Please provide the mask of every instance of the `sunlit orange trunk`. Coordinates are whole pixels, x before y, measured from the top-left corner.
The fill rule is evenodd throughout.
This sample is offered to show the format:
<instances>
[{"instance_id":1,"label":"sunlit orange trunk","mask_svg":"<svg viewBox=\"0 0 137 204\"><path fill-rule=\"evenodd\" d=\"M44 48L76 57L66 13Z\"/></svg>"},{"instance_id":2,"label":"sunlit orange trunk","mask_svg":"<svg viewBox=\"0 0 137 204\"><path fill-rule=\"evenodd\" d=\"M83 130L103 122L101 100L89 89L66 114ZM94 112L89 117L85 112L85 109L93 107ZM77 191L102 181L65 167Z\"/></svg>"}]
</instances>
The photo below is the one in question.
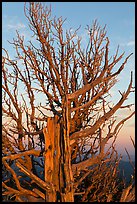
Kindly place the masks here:
<instances>
[{"instance_id":1,"label":"sunlit orange trunk","mask_svg":"<svg viewBox=\"0 0 137 204\"><path fill-rule=\"evenodd\" d=\"M45 180L50 182L51 183L53 187L50 192L46 193L46 201L49 202L74 202L73 182L73 178L71 166L71 157L69 141L69 126L67 109L65 107L64 110L63 115L61 119L57 116L53 118L48 118L47 124L47 128L44 129L45 141Z\"/></svg>"}]
</instances>

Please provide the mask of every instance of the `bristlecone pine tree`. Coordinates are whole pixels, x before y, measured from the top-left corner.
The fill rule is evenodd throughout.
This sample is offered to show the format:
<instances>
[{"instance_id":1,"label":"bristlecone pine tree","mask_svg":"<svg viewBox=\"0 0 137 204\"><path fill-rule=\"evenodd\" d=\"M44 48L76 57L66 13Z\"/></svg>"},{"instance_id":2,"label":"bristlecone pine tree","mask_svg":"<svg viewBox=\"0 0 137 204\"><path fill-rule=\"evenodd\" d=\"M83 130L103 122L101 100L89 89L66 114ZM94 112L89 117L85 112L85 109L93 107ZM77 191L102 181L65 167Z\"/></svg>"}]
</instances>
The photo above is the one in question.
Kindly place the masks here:
<instances>
[{"instance_id":1,"label":"bristlecone pine tree","mask_svg":"<svg viewBox=\"0 0 137 204\"><path fill-rule=\"evenodd\" d=\"M30 28L33 34L32 41L29 41L27 45L23 37L17 31L17 37L11 43L14 47L16 54L15 58L11 59L6 49L3 49L2 68L2 109L3 113L2 150L2 169L3 179L2 186L3 200L23 201L54 202L94 201L103 202L114 201L118 197L119 187L117 180L119 158L115 146L115 141L119 132L125 121L132 117L134 112L120 122L116 120L115 113L122 108L130 108L132 104L124 105L123 104L133 90L132 83L133 78L131 73L130 81L126 91L121 93L119 101L113 105L110 99L110 90L117 82L117 78L124 68L125 65L132 54L126 57L116 69L116 65L124 58L124 53L119 55L118 49L111 59L109 55L109 47L110 41L106 34L106 27L101 28L95 20L92 26L87 28L87 33L89 40L87 47L83 48L81 38L77 36L78 30L64 30L64 21L62 17L54 19L51 15L51 8L43 7L41 3L31 2L24 5L25 16L28 20ZM110 141L110 137L112 139L109 148L106 148L106 144Z\"/></svg>"}]
</instances>

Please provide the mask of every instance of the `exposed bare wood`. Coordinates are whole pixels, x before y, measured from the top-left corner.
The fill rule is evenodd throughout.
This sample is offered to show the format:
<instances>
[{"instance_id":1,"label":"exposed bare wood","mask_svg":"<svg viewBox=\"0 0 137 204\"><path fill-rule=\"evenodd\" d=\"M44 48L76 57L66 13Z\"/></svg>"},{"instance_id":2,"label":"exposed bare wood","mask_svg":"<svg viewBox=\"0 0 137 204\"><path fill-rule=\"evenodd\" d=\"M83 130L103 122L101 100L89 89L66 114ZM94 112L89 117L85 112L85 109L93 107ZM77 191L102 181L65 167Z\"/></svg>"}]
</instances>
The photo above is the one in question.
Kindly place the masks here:
<instances>
[{"instance_id":1,"label":"exposed bare wood","mask_svg":"<svg viewBox=\"0 0 137 204\"><path fill-rule=\"evenodd\" d=\"M133 83L133 74L131 71L131 78L128 87L123 93L119 90L120 98L116 104L112 105L111 97L110 93L112 88L117 82L119 76L124 69L126 64L132 55L125 56L125 52L119 53L119 46L116 50L112 58L110 55L110 40L107 35L106 26L102 28L95 19L91 27L87 25L87 31L88 43L84 50L82 47L82 42L77 33L80 27L74 31L70 29L65 31L63 25L65 21L62 17L58 18L52 18L51 8L46 7L40 2L27 2L24 6L24 12L29 24L30 30L33 36L33 41L30 40L27 46L24 39L17 30L17 35L10 44L14 46L16 54L15 59L11 59L7 50L3 47L2 68L2 108L3 114L2 137L2 169L4 177L2 185L3 189L3 196L7 196L11 200L22 202L26 202L34 200L40 202L82 202L108 202L115 201L114 198L120 191L117 182L118 165L120 161L117 151L115 148L115 142L124 123L130 119L135 113L133 109L133 103L125 103L132 92L134 92ZM117 110L129 108L130 113L123 119L117 122ZM126 200L126 196L133 197L130 189L126 189L122 195L121 200ZM29 180L23 179L22 175L18 176L14 168L14 164ZM111 138L112 142L106 151L106 147ZM131 139L134 147L134 139Z\"/></svg>"}]
</instances>

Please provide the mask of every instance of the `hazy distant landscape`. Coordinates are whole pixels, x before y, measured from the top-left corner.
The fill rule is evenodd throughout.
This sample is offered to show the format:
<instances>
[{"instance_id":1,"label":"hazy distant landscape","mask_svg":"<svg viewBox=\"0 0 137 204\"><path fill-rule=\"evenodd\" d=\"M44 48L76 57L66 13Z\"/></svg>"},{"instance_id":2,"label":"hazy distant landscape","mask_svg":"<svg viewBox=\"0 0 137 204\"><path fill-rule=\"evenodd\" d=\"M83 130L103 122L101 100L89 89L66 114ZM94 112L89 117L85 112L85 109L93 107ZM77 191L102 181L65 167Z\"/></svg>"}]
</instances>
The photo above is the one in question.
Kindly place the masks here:
<instances>
[{"instance_id":1,"label":"hazy distant landscape","mask_svg":"<svg viewBox=\"0 0 137 204\"><path fill-rule=\"evenodd\" d=\"M133 173L133 169L130 163L127 155L124 155L122 159L119 164L120 174L121 178L123 175L123 169L124 171L124 176L126 180L127 183L130 182L131 176ZM130 155L132 161L135 166L135 155Z\"/></svg>"},{"instance_id":2,"label":"hazy distant landscape","mask_svg":"<svg viewBox=\"0 0 137 204\"><path fill-rule=\"evenodd\" d=\"M124 154L126 155L122 155L122 161L127 161L125 162L129 161L128 155ZM135 155L130 155L131 160L134 162L135 162Z\"/></svg>"},{"instance_id":3,"label":"hazy distant landscape","mask_svg":"<svg viewBox=\"0 0 137 204\"><path fill-rule=\"evenodd\" d=\"M133 169L130 163L127 155L123 155L123 156L119 164L120 176L120 178L123 178L123 175L127 184L128 184L129 181L130 183L131 176L133 173ZM26 179L24 174L21 173L17 167L13 164L12 163L12 168L14 169L17 174L22 175L24 175L23 178L24 177L25 178L24 179L28 180L28 177L26 177ZM38 166L36 169L40 178L42 179L44 178L42 173L41 172L42 170L43 169ZM135 155L130 155L132 161L135 166ZM36 160L40 162L40 158L36 158L38 159ZM124 171L124 175L123 173Z\"/></svg>"},{"instance_id":4,"label":"hazy distant landscape","mask_svg":"<svg viewBox=\"0 0 137 204\"><path fill-rule=\"evenodd\" d=\"M134 27L135 23L134 4L113 4L75 3L36 2L11 3L5 2L3 6L2 18L3 22L2 75L2 196L3 202L110 202L135 202L135 88L135 32Z\"/></svg>"}]
</instances>

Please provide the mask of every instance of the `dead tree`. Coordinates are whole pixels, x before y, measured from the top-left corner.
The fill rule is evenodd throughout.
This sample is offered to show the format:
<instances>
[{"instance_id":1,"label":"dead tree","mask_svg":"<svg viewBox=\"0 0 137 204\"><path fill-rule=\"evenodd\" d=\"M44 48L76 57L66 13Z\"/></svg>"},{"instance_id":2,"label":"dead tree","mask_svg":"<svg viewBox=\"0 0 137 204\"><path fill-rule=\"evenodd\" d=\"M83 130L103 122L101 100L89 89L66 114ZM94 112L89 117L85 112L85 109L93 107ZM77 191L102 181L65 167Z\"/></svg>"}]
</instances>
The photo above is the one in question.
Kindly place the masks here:
<instances>
[{"instance_id":1,"label":"dead tree","mask_svg":"<svg viewBox=\"0 0 137 204\"><path fill-rule=\"evenodd\" d=\"M125 58L117 70L114 69L118 62L124 58L124 53L119 55L118 48L112 59L109 55L109 46L110 42L107 36L105 27L101 28L95 20L91 28L87 26L87 33L89 42L86 48L82 48L81 38L77 36L78 28L74 33L71 29L65 32L63 28L64 21L62 17L58 18L52 18L51 13L51 9L43 7L41 3L37 3L31 2L27 7L25 3L25 13L36 44L30 41L26 46L24 40L17 31L17 38L10 43L14 45L16 53L16 59L12 60L5 49L2 62L3 86L2 84L3 94L3 126L3 148L5 152L3 158L3 163L6 168L11 174L15 183L16 189L8 186L7 181L3 181L4 195L14 195L18 201L23 199L20 196L24 194L39 197L46 201L57 202L70 201L74 202L74 198L83 201L97 201L101 200L108 201L112 200L112 192L117 193L115 178L117 166L119 159L114 144L118 134L125 121L132 117L133 111L128 117L117 123L115 116L116 111L122 108L130 108L131 104L123 106L123 104L133 90L132 87L132 74L127 90L121 94L119 101L113 106L110 100L110 90L117 82L117 78L124 68L131 54ZM35 187L34 191L24 188L20 185L20 181L15 172L8 162L15 159L16 166L35 183L41 188L41 191ZM40 179L38 174L33 173L36 163L43 168L44 180ZM41 157L45 158L43 166L38 161L34 161L34 157ZM105 148L110 138L114 139L107 152ZM50 117L46 114L49 110L52 115ZM38 128L38 122L44 125ZM9 140L12 141L12 147L10 144ZM102 188L106 189L102 193Z\"/></svg>"}]
</instances>

